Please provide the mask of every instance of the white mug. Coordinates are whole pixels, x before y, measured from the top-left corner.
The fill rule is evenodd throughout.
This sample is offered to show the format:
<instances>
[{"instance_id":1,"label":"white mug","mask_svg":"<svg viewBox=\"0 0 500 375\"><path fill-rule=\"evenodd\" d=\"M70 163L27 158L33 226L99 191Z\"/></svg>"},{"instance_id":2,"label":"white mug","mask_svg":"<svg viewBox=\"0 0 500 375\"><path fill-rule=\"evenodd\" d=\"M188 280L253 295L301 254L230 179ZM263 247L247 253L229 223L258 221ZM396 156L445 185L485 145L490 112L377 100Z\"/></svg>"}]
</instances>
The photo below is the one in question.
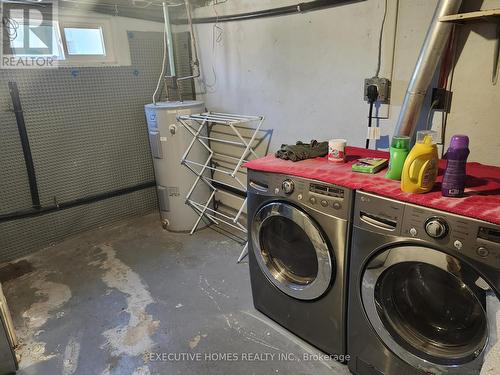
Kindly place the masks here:
<instances>
[{"instance_id":1,"label":"white mug","mask_svg":"<svg viewBox=\"0 0 500 375\"><path fill-rule=\"evenodd\" d=\"M328 160L332 162L336 162L343 163L346 161L345 149L347 144L347 140L343 139L331 139L330 141L329 139L328 156Z\"/></svg>"}]
</instances>

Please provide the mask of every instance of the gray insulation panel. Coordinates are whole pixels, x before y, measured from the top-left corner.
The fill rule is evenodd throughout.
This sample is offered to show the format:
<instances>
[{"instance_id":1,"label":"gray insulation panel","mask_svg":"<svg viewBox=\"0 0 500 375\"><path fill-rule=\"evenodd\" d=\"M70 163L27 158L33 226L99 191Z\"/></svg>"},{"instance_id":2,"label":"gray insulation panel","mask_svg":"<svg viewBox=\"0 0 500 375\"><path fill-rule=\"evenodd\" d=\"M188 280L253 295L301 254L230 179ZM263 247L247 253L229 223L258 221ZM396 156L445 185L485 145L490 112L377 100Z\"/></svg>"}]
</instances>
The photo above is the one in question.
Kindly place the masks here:
<instances>
[{"instance_id":1,"label":"gray insulation panel","mask_svg":"<svg viewBox=\"0 0 500 375\"><path fill-rule=\"evenodd\" d=\"M16 81L18 85L35 166L42 205L52 204L55 198L60 202L128 187L154 180L147 128L144 113L144 104L149 103L161 69L163 37L161 33L149 32L129 32L129 37L132 65L127 67L89 67L34 70L0 70L0 214L31 208L31 201L25 166L14 114L10 110L11 104L7 81ZM149 212L157 206L153 188L109 200L34 218L0 224L0 262L23 256L44 246L72 234L125 217ZM178 59L182 70L190 69L186 51ZM189 35L184 33L175 38L176 45L185 45Z\"/></svg>"},{"instance_id":2,"label":"gray insulation panel","mask_svg":"<svg viewBox=\"0 0 500 375\"><path fill-rule=\"evenodd\" d=\"M0 244L2 261L8 261L18 258L56 243L67 237L100 226L109 225L114 222L135 216L149 213L156 209L156 201L155 188L149 188L140 191L108 199L95 203L64 210L36 217L8 222L0 224ZM160 219L157 223L160 227Z\"/></svg>"}]
</instances>

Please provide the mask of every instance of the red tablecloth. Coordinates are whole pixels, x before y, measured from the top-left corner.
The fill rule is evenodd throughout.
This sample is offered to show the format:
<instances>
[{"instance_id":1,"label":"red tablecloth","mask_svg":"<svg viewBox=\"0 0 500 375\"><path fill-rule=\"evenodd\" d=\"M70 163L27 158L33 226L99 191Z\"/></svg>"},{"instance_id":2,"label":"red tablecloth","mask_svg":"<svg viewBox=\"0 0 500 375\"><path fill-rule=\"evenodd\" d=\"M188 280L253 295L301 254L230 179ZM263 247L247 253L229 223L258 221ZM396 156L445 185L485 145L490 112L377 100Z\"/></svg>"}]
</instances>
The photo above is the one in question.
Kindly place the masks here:
<instances>
[{"instance_id":1,"label":"red tablecloth","mask_svg":"<svg viewBox=\"0 0 500 375\"><path fill-rule=\"evenodd\" d=\"M248 162L244 166L253 170L272 172L313 179L354 189L373 193L398 200L478 219L500 225L500 167L489 166L478 163L467 163L466 195L462 198L448 198L441 195L440 189L445 161L440 161L440 170L436 185L431 192L424 194L413 194L405 193L400 190L400 182L384 178L385 170L381 171L374 175L352 172L351 167L356 160L363 157L380 157L389 158L389 154L385 152L352 147L348 147L346 151L348 162L344 164L339 164L328 162L326 157L311 159L298 162L294 162L278 159L271 155Z\"/></svg>"}]
</instances>

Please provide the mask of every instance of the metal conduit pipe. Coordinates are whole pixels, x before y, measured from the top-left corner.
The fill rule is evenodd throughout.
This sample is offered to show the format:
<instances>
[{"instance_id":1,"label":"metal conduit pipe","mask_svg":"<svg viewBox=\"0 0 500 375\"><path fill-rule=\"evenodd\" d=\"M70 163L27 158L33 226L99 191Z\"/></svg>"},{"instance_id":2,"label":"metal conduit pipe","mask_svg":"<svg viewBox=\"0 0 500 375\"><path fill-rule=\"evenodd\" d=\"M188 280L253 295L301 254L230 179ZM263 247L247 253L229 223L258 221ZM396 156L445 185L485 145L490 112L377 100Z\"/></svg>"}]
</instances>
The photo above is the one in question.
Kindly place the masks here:
<instances>
[{"instance_id":1,"label":"metal conduit pipe","mask_svg":"<svg viewBox=\"0 0 500 375\"><path fill-rule=\"evenodd\" d=\"M402 105L398 120L394 134L397 135L413 136L420 114L426 94L443 53L451 31L454 24L439 21L440 17L448 15L457 14L461 6L462 0L439 0L432 20L424 41Z\"/></svg>"},{"instance_id":2,"label":"metal conduit pipe","mask_svg":"<svg viewBox=\"0 0 500 375\"><path fill-rule=\"evenodd\" d=\"M294 14L324 9L350 3L355 3L367 0L314 0L316 1L305 2L287 6L237 14L227 15L223 15L216 17L205 17L193 18L192 21L195 24L228 22L255 19L267 17L273 17ZM186 19L178 19L173 22L177 24L185 24L190 21Z\"/></svg>"}]
</instances>

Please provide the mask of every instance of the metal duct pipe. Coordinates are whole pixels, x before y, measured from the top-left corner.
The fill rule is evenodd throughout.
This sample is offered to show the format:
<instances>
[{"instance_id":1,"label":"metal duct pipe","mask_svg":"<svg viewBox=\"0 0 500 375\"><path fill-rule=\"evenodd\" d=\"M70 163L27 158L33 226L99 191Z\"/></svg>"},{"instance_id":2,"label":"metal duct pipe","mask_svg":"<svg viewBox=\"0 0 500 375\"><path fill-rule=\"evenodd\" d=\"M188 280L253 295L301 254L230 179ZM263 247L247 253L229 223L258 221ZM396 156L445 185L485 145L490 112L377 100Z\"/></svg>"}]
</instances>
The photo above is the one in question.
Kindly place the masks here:
<instances>
[{"instance_id":1,"label":"metal duct pipe","mask_svg":"<svg viewBox=\"0 0 500 375\"><path fill-rule=\"evenodd\" d=\"M428 88L431 82L449 37L453 24L446 22L440 22L438 18L448 15L457 14L463 0L439 0L430 26L428 30L422 47L403 102L394 135L413 136L426 94Z\"/></svg>"},{"instance_id":2,"label":"metal duct pipe","mask_svg":"<svg viewBox=\"0 0 500 375\"><path fill-rule=\"evenodd\" d=\"M169 12L167 3L163 1L163 8L165 31L166 37L166 41L168 53L168 58L170 70L170 76L175 78L176 72L174 56L174 51L171 25Z\"/></svg>"}]
</instances>

